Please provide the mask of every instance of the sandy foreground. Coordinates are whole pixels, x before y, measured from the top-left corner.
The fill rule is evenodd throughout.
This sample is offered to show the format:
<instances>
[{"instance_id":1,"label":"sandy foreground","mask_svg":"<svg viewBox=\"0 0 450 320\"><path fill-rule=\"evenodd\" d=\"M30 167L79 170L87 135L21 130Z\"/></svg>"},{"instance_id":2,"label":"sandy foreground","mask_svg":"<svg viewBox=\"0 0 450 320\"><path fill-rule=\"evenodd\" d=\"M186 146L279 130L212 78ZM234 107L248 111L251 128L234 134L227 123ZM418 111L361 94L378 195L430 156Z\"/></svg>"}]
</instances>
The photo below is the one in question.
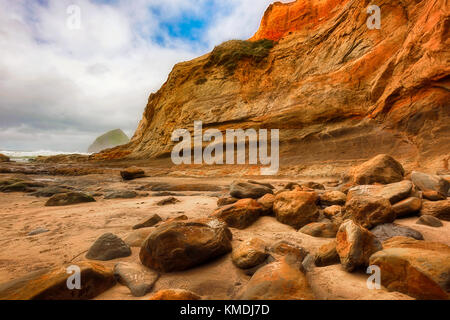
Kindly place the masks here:
<instances>
[{"instance_id":1,"label":"sandy foreground","mask_svg":"<svg viewBox=\"0 0 450 320\"><path fill-rule=\"evenodd\" d=\"M124 239L133 231L132 226L156 213L164 219L185 215L189 218L197 218L206 217L216 209L218 197L228 194L227 188L234 178L192 178L158 177L146 178L125 182L117 174L96 174L78 177L71 177L38 175L26 178L54 185L63 185L73 187L78 191L90 192L96 195L96 202L62 207L44 207L47 198L39 198L23 193L0 193L0 283L19 278L29 273L40 269L76 263L85 260L84 255L95 240L104 233L110 232ZM186 289L196 293L206 299L233 299L239 291L250 279L244 272L233 265L229 254L204 265L187 271L162 275L156 283L152 293L140 298L133 297L128 288L119 284L96 298L98 299L146 299L159 289ZM383 290L368 290L366 283L368 276L362 272L350 274L344 271L339 264L327 267L316 268L307 274L311 286L317 298L322 299L409 299L404 295ZM274 217L262 217L250 227L244 230L231 229L233 234L233 247L244 241L254 237L262 239L269 245L281 240L297 244L312 253L333 239L316 238L303 234L288 226L280 223ZM102 195L110 190L134 190L151 182L168 182L181 185L210 185L215 191L191 191L175 192L179 203L163 206L155 204L168 196L155 196L155 192L139 191L139 198L120 200L105 200ZM450 245L450 223L443 221L444 227L438 229L416 224L417 217L406 218L395 223L411 227L421 232L426 240L439 242ZM139 262L139 248L134 246L132 256L111 261L104 263L113 267L118 261ZM28 237L29 231L44 227L48 232ZM275 186L285 184L286 180L267 180ZM24 177L16 174L1 174L0 178Z\"/></svg>"}]
</instances>

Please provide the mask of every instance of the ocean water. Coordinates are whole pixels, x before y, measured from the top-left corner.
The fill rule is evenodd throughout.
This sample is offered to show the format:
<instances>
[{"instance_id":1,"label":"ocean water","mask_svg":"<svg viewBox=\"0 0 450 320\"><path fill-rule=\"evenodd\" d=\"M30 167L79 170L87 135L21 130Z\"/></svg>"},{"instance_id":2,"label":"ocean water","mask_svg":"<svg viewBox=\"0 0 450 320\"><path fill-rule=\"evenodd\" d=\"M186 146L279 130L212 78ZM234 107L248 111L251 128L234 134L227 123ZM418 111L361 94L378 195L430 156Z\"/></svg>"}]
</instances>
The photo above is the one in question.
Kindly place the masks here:
<instances>
[{"instance_id":1,"label":"ocean water","mask_svg":"<svg viewBox=\"0 0 450 320\"><path fill-rule=\"evenodd\" d=\"M65 154L66 155L70 154L74 154L89 155L88 153L74 152L69 152L53 151L49 150L29 151L16 151L0 150L0 154L3 154L9 157L13 161L22 162L26 162L31 160L39 156L49 156Z\"/></svg>"}]
</instances>

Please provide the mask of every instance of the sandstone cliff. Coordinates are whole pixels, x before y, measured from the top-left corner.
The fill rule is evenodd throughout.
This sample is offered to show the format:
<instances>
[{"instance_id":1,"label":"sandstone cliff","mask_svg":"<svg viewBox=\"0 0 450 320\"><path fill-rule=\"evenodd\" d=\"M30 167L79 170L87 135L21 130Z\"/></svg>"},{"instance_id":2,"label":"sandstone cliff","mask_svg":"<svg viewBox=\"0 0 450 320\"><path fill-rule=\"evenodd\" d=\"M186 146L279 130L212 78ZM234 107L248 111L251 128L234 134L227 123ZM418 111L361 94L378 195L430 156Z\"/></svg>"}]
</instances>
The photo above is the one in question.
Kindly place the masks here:
<instances>
[{"instance_id":1,"label":"sandstone cliff","mask_svg":"<svg viewBox=\"0 0 450 320\"><path fill-rule=\"evenodd\" d=\"M129 144L95 155L93 159L145 159L168 156L172 148L171 135L174 129L192 129L195 120L203 120L204 129L251 128L279 128L281 144L280 162L284 165L312 165L366 159L380 153L388 153L399 159L439 169L447 169L450 151L450 68L449 5L447 0L376 0L382 14L381 30L370 30L366 24L368 17L367 8L373 2L358 0L302 0L287 4L277 3L270 6L263 18L260 28L252 39L256 45L252 48L248 41L224 43L211 53L190 61L177 64L160 90L150 95L143 117L135 134ZM263 39L275 40L273 48L267 46Z\"/></svg>"}]
</instances>

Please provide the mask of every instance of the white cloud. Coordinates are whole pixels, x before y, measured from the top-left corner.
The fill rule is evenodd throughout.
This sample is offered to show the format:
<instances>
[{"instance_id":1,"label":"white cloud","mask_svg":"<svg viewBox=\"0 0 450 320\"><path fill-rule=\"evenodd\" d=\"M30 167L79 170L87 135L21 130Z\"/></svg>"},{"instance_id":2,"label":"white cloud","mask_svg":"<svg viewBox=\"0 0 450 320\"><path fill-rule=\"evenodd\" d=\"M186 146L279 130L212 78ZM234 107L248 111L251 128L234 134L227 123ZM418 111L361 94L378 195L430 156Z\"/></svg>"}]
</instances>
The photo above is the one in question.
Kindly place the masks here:
<instances>
[{"instance_id":1,"label":"white cloud","mask_svg":"<svg viewBox=\"0 0 450 320\"><path fill-rule=\"evenodd\" d=\"M224 3L219 1L212 7L210 0L141 0L129 1L121 0L106 2L82 0L0 0L0 126L0 149L51 149L63 151L84 151L97 136L111 129L122 128L131 136L140 119L150 93L156 91L163 83L174 64L200 55L222 41L234 38L248 38L255 32L264 11L270 1L264 0L231 0ZM208 17L210 24L203 32L203 37L196 42L173 38L161 25L161 21L177 23L186 14ZM71 30L67 26L67 7L73 3L81 8L81 30ZM164 45L154 40L157 35L165 40ZM204 12L205 8L213 8L211 12Z\"/></svg>"}]
</instances>

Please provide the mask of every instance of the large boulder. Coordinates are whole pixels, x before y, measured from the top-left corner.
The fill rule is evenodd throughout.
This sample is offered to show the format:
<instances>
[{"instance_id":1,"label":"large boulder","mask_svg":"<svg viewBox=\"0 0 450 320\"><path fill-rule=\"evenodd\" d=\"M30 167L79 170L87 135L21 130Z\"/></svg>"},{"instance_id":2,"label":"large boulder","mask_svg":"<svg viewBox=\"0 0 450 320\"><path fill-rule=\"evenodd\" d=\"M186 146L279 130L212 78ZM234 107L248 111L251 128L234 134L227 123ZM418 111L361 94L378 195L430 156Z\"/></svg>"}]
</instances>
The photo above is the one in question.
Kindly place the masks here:
<instances>
[{"instance_id":1,"label":"large boulder","mask_svg":"<svg viewBox=\"0 0 450 320\"><path fill-rule=\"evenodd\" d=\"M396 215L397 219L406 217L419 213L422 207L422 200L419 198L414 197L410 197L393 205L392 208Z\"/></svg>"},{"instance_id":2,"label":"large boulder","mask_svg":"<svg viewBox=\"0 0 450 320\"><path fill-rule=\"evenodd\" d=\"M353 169L350 173L351 179L353 183L360 185L368 185L378 183L384 184L388 184L397 182L402 181L405 173L403 166L397 161L389 155L382 154L377 156L370 160Z\"/></svg>"},{"instance_id":3,"label":"large boulder","mask_svg":"<svg viewBox=\"0 0 450 320\"><path fill-rule=\"evenodd\" d=\"M253 238L244 242L237 247L233 249L232 256L232 260L235 265L239 268L244 269L249 269L261 264L265 261L268 255L265 243L261 240L257 238Z\"/></svg>"},{"instance_id":4,"label":"large boulder","mask_svg":"<svg viewBox=\"0 0 450 320\"><path fill-rule=\"evenodd\" d=\"M253 276L239 295L238 299L245 300L314 300L315 298L305 275L295 264L291 264L288 257L269 264L259 269Z\"/></svg>"},{"instance_id":5,"label":"large boulder","mask_svg":"<svg viewBox=\"0 0 450 320\"><path fill-rule=\"evenodd\" d=\"M405 180L403 181L386 185L362 185L351 188L348 193L348 197L359 196L365 196L382 197L390 201L391 204L394 204L409 197L413 189L413 185L411 181Z\"/></svg>"},{"instance_id":6,"label":"large boulder","mask_svg":"<svg viewBox=\"0 0 450 320\"><path fill-rule=\"evenodd\" d=\"M57 194L53 195L46 203L45 206L64 206L84 203L95 202L95 199L91 196L85 193L79 192L68 192L70 193L65 193Z\"/></svg>"},{"instance_id":7,"label":"large boulder","mask_svg":"<svg viewBox=\"0 0 450 320\"><path fill-rule=\"evenodd\" d=\"M121 171L120 174L124 181L125 180L132 180L145 177L145 173L144 170L141 169L136 167L131 167Z\"/></svg>"},{"instance_id":8,"label":"large boulder","mask_svg":"<svg viewBox=\"0 0 450 320\"><path fill-rule=\"evenodd\" d=\"M419 299L449 299L450 287L450 247L443 244L424 241L420 241L408 238L399 237L388 240L384 244L384 250L378 252L371 256L369 264L378 266L381 270L381 284L391 291L397 291Z\"/></svg>"},{"instance_id":9,"label":"large boulder","mask_svg":"<svg viewBox=\"0 0 450 320\"><path fill-rule=\"evenodd\" d=\"M99 237L90 248L86 254L86 258L92 260L107 261L119 258L126 257L130 256L132 253L130 247L121 239L115 235L111 233L106 233Z\"/></svg>"},{"instance_id":10,"label":"large boulder","mask_svg":"<svg viewBox=\"0 0 450 320\"><path fill-rule=\"evenodd\" d=\"M129 288L132 295L136 297L141 297L152 291L155 282L160 278L158 273L143 266L139 264L134 263L130 263L120 262L115 265L114 270L114 274L117 279L119 283Z\"/></svg>"},{"instance_id":11,"label":"large boulder","mask_svg":"<svg viewBox=\"0 0 450 320\"><path fill-rule=\"evenodd\" d=\"M240 229L244 229L248 227L252 224L261 216L263 212L263 208L256 200L252 199L242 199L237 202L227 206L222 207L216 210L212 215L213 217L217 218L226 222L229 227Z\"/></svg>"},{"instance_id":12,"label":"large boulder","mask_svg":"<svg viewBox=\"0 0 450 320\"><path fill-rule=\"evenodd\" d=\"M165 223L155 229L146 240L143 245L140 252L140 260L143 265L158 271L165 272L182 271L196 266L211 260L232 251L231 241L232 235L230 231L224 223L216 219L209 220L189 221L176 221Z\"/></svg>"},{"instance_id":13,"label":"large boulder","mask_svg":"<svg viewBox=\"0 0 450 320\"><path fill-rule=\"evenodd\" d=\"M430 215L442 220L449 221L450 221L450 200L444 200L442 201L424 201L422 205L421 215Z\"/></svg>"},{"instance_id":14,"label":"large boulder","mask_svg":"<svg viewBox=\"0 0 450 320\"><path fill-rule=\"evenodd\" d=\"M418 240L424 240L423 236L420 232L406 226L402 226L392 223L387 224L379 225L371 230L371 231L381 243L389 239L400 236L405 237L409 237Z\"/></svg>"},{"instance_id":15,"label":"large boulder","mask_svg":"<svg viewBox=\"0 0 450 320\"><path fill-rule=\"evenodd\" d=\"M113 270L102 265L95 263L82 262L75 265L77 266L66 266L48 270L44 269L30 274L22 278L5 283L0 285L0 300L86 300L94 298L114 286L116 281L114 277ZM69 279L76 270L69 267L78 267L80 272L80 289L69 289L67 283L76 284L76 281L72 281L73 278Z\"/></svg>"},{"instance_id":16,"label":"large boulder","mask_svg":"<svg viewBox=\"0 0 450 320\"><path fill-rule=\"evenodd\" d=\"M345 206L345 213L344 215L345 219L351 219L365 228L370 229L380 224L389 223L393 222L396 218L395 212L392 209L391 203L385 198L381 197L358 195L350 196Z\"/></svg>"},{"instance_id":17,"label":"large boulder","mask_svg":"<svg viewBox=\"0 0 450 320\"><path fill-rule=\"evenodd\" d=\"M296 190L292 191L288 191L280 193L276 196L273 209L277 219L280 222L291 226L297 229L301 228L309 223L316 222L319 216L319 211L317 205L318 195L314 192L308 192Z\"/></svg>"},{"instance_id":18,"label":"large boulder","mask_svg":"<svg viewBox=\"0 0 450 320\"><path fill-rule=\"evenodd\" d=\"M258 183L253 183L242 181L234 181L230 187L230 195L235 198L244 199L249 198L256 199L260 198L266 194L273 194L273 190L269 187Z\"/></svg>"},{"instance_id":19,"label":"large boulder","mask_svg":"<svg viewBox=\"0 0 450 320\"><path fill-rule=\"evenodd\" d=\"M298 231L302 233L309 235L313 237L326 238L335 238L338 230L338 228L336 224L330 221L320 221L322 222L317 222L311 223L305 226Z\"/></svg>"},{"instance_id":20,"label":"large boulder","mask_svg":"<svg viewBox=\"0 0 450 320\"><path fill-rule=\"evenodd\" d=\"M431 175L419 172L414 171L411 175L411 179L415 186L417 186L424 193L424 197L430 200L436 201L437 200L446 200L450 186L450 183L445 179L439 176L435 175Z\"/></svg>"},{"instance_id":21,"label":"large boulder","mask_svg":"<svg viewBox=\"0 0 450 320\"><path fill-rule=\"evenodd\" d=\"M337 242L336 250L339 255L342 266L346 271L351 272L360 267L365 267L369 265L369 259L372 254L382 249L382 244L371 232L355 223L351 220L346 220L341 226L337 234L336 240Z\"/></svg>"}]
</instances>

